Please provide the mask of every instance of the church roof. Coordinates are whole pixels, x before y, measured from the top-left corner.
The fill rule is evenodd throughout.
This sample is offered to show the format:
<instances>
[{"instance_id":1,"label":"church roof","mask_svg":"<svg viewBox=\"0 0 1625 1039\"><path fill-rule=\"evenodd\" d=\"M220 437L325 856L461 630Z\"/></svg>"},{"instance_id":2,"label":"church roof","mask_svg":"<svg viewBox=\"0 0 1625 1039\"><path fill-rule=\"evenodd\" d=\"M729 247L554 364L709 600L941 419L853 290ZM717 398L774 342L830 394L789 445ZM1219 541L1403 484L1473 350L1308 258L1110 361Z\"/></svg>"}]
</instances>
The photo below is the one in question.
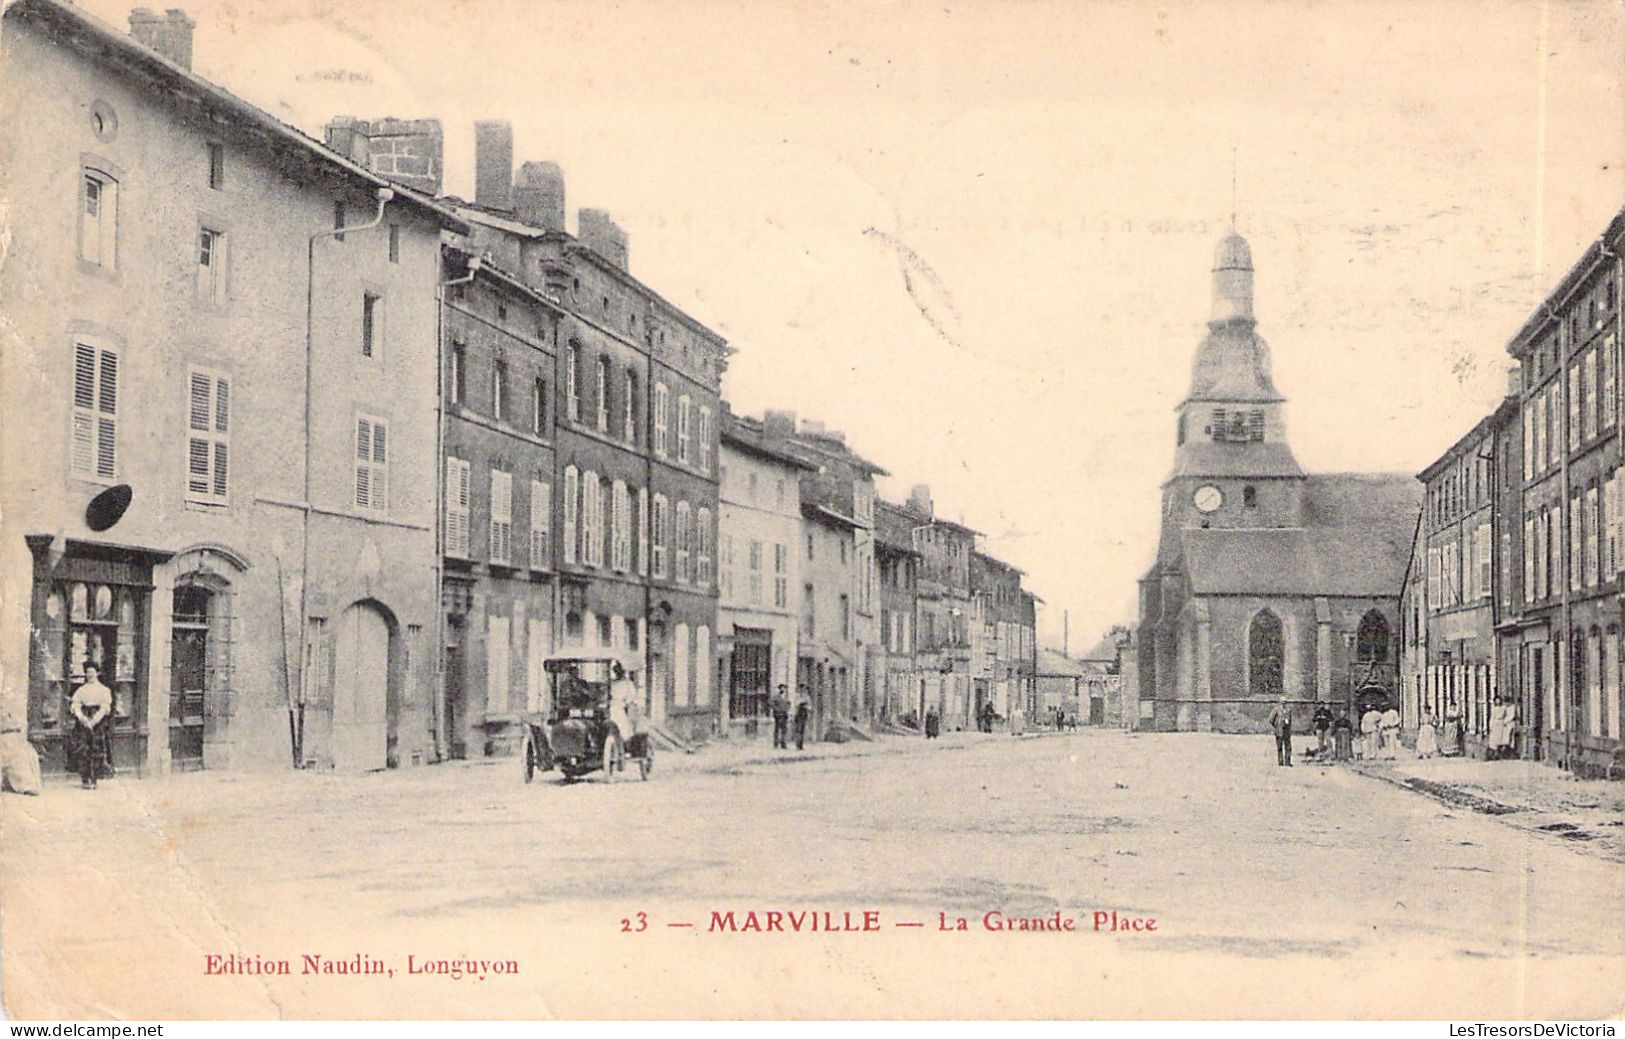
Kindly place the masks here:
<instances>
[{"instance_id":1,"label":"church roof","mask_svg":"<svg viewBox=\"0 0 1625 1039\"><path fill-rule=\"evenodd\" d=\"M1210 331L1198 347L1193 361L1192 378L1185 400L1244 403L1271 403L1285 401L1284 397L1274 385L1271 374L1271 357L1268 345L1254 330L1250 320L1210 325Z\"/></svg>"},{"instance_id":2,"label":"church roof","mask_svg":"<svg viewBox=\"0 0 1625 1039\"><path fill-rule=\"evenodd\" d=\"M1414 478L1401 474L1325 474L1307 477L1304 492L1304 527L1273 529L1191 529L1182 532L1184 562L1193 595L1229 594L1357 597L1397 596L1404 578L1422 489Z\"/></svg>"},{"instance_id":3,"label":"church roof","mask_svg":"<svg viewBox=\"0 0 1625 1039\"><path fill-rule=\"evenodd\" d=\"M1302 477L1306 475L1285 442L1219 442L1191 439L1176 450L1174 467L1168 479L1184 477L1243 478Z\"/></svg>"}]
</instances>

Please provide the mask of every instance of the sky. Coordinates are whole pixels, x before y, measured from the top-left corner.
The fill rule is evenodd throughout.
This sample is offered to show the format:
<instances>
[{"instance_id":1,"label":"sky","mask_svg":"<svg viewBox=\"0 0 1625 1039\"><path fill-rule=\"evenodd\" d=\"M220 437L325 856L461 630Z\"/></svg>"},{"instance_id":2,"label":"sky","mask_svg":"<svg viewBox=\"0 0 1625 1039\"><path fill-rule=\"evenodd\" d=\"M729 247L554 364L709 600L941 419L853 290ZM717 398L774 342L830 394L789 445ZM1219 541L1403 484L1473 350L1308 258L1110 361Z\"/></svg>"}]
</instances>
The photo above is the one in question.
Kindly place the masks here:
<instances>
[{"instance_id":1,"label":"sky","mask_svg":"<svg viewBox=\"0 0 1625 1039\"><path fill-rule=\"evenodd\" d=\"M1172 462L1175 414L1208 313L1212 249L1232 223L1252 244L1260 335L1270 344L1294 453L1309 471L1420 471L1493 407L1506 389L1507 341L1625 201L1625 2L1284 2L1139 3L573 0L169 0L197 19L194 70L317 137L331 116L440 118L446 134L446 192L472 197L474 120L509 119L518 161L553 160L564 166L569 208L606 208L629 233L632 273L724 335L736 349L723 389L737 413L784 408L822 421L891 473L880 489L891 501L929 483L940 514L983 532L983 549L1022 568L1041 598L1040 640L1081 651L1110 625L1134 620L1138 580L1154 558L1160 488ZM127 4L79 0L91 13L124 27Z\"/></svg>"}]
</instances>

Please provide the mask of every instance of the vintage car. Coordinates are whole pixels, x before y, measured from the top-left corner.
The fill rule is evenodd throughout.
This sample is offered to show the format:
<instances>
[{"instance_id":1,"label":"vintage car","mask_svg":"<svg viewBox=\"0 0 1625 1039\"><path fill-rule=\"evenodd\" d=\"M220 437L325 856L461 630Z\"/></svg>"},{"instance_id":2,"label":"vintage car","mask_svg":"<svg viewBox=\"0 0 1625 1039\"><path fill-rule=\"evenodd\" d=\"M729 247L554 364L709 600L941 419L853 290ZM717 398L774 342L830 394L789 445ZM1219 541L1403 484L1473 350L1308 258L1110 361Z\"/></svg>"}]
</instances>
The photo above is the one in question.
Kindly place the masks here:
<instances>
[{"instance_id":1,"label":"vintage car","mask_svg":"<svg viewBox=\"0 0 1625 1039\"><path fill-rule=\"evenodd\" d=\"M536 773L557 767L567 782L600 770L608 781L626 768L628 757L636 763L640 778L647 779L653 767L652 744L646 733L623 734L622 727L633 723L622 706L612 703L615 657L554 658L544 662L544 672L550 710L527 712L525 738L522 754L525 782L532 782Z\"/></svg>"}]
</instances>

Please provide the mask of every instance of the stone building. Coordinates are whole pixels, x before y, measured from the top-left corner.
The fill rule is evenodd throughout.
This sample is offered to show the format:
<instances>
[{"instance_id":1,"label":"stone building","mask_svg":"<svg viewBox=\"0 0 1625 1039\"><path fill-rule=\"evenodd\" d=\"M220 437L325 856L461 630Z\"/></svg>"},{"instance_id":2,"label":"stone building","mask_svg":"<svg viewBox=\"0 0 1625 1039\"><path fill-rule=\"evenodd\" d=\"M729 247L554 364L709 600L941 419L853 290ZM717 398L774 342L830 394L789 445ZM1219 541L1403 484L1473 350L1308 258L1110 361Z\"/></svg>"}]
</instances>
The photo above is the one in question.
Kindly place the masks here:
<instances>
[{"instance_id":1,"label":"stone building","mask_svg":"<svg viewBox=\"0 0 1625 1039\"><path fill-rule=\"evenodd\" d=\"M558 331L565 311L513 275L456 247L445 247L441 394L444 412L441 541L444 670L439 714L442 745L450 758L511 753L520 739L523 712L548 707L542 666L555 647L554 489L556 481L554 406Z\"/></svg>"},{"instance_id":2,"label":"stone building","mask_svg":"<svg viewBox=\"0 0 1625 1039\"><path fill-rule=\"evenodd\" d=\"M802 500L804 556L800 563L803 585L801 593L801 624L798 638L797 690L804 690L811 703L811 731L817 739L845 739L848 729L859 721L858 698L853 687L857 663L853 598L856 520L830 506Z\"/></svg>"},{"instance_id":3,"label":"stone building","mask_svg":"<svg viewBox=\"0 0 1625 1039\"><path fill-rule=\"evenodd\" d=\"M1411 477L1398 474L1305 474L1293 455L1285 433L1284 399L1271 380L1269 349L1256 331L1252 302L1253 269L1249 245L1233 232L1218 244L1208 335L1197 349L1190 388L1177 411L1174 467L1163 486L1161 535L1156 561L1141 581L1139 674L1143 724L1162 730L1262 731L1272 704L1283 695L1305 709L1317 702L1350 703L1358 696L1390 698L1397 694L1394 634L1420 489Z\"/></svg>"},{"instance_id":4,"label":"stone building","mask_svg":"<svg viewBox=\"0 0 1625 1039\"><path fill-rule=\"evenodd\" d=\"M726 694L722 702L726 732L753 736L770 729L770 699L780 684L795 694L798 633L801 615L803 542L800 477L816 469L810 461L788 449L791 429L767 430L761 421L732 414L724 404L721 429L718 643L724 666L720 674Z\"/></svg>"},{"instance_id":5,"label":"stone building","mask_svg":"<svg viewBox=\"0 0 1625 1039\"><path fill-rule=\"evenodd\" d=\"M550 393L555 455L553 553L558 589L554 612L555 654L613 654L628 662L645 693L652 723L678 737L706 737L720 728L716 618L717 475L721 379L730 351L724 339L630 274L628 236L603 209L580 209L575 235L566 231L565 178L556 163L526 161L515 174L512 129L501 121L476 123L476 198L444 200L472 229L458 246L491 262L562 309ZM348 132L352 119L329 127L329 137Z\"/></svg>"},{"instance_id":6,"label":"stone building","mask_svg":"<svg viewBox=\"0 0 1625 1039\"><path fill-rule=\"evenodd\" d=\"M436 464L434 363L440 233L463 222L433 202L388 182L190 72L193 24L182 11L131 14L132 37L59 0L19 0L4 6L0 196L11 200L0 294L6 301L0 372L5 423L0 570L6 577L0 644L6 724L24 727L48 769L61 769L68 697L91 659L115 693L114 746L118 765L139 770L306 765L366 770L433 757Z\"/></svg>"},{"instance_id":7,"label":"stone building","mask_svg":"<svg viewBox=\"0 0 1625 1039\"><path fill-rule=\"evenodd\" d=\"M1454 708L1462 720L1468 751L1481 750L1496 686L1495 534L1496 432L1516 414L1516 400L1509 399L1417 476L1424 486L1424 503L1401 604L1403 635L1401 650L1402 716L1405 731L1413 732L1425 711L1437 723ZM1369 631L1357 633L1357 651L1364 647Z\"/></svg>"},{"instance_id":8,"label":"stone building","mask_svg":"<svg viewBox=\"0 0 1625 1039\"><path fill-rule=\"evenodd\" d=\"M1018 712L1028 716L1043 705L1032 695L1035 663L1032 652L1033 612L1029 594L1022 589L1022 571L985 553L972 550L969 569L971 593L976 603L983 636L973 647L972 716L989 702L999 717L1008 719Z\"/></svg>"},{"instance_id":9,"label":"stone building","mask_svg":"<svg viewBox=\"0 0 1625 1039\"><path fill-rule=\"evenodd\" d=\"M917 705L922 695L915 655L915 621L917 613L917 583L921 554L913 548L914 520L900 507L877 500L875 512L875 548L880 617L880 641L885 653L878 721L882 724L908 723L917 729L921 718Z\"/></svg>"},{"instance_id":10,"label":"stone building","mask_svg":"<svg viewBox=\"0 0 1625 1039\"><path fill-rule=\"evenodd\" d=\"M928 709L935 709L945 730L973 728L974 686L971 628L977 610L970 583L970 561L979 532L935 515L934 503L928 485L915 485L901 509L913 525L913 547L919 554L916 588L915 663L920 682L916 702L910 705L923 718Z\"/></svg>"},{"instance_id":11,"label":"stone building","mask_svg":"<svg viewBox=\"0 0 1625 1039\"><path fill-rule=\"evenodd\" d=\"M1519 490L1505 498L1507 584L1518 586L1499 631L1502 691L1517 698L1523 730L1522 753L1580 772L1606 770L1625 750L1621 740L1621 608L1625 554L1620 545L1625 504L1620 475L1624 439L1620 435L1622 298L1625 294L1625 213L1623 209L1573 266L1507 345L1519 365L1518 469L1508 465L1504 483Z\"/></svg>"}]
</instances>

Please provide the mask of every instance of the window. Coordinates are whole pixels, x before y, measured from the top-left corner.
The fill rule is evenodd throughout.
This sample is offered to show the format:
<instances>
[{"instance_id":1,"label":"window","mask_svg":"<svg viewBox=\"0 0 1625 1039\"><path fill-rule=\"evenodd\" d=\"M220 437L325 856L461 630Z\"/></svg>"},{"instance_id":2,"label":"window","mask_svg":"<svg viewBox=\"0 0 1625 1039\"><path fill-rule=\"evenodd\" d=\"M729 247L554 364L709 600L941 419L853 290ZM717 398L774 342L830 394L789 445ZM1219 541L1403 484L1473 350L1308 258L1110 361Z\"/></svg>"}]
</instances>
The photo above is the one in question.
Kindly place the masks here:
<instances>
[{"instance_id":1,"label":"window","mask_svg":"<svg viewBox=\"0 0 1625 1039\"><path fill-rule=\"evenodd\" d=\"M1615 353L1613 336L1607 336L1601 346L1599 405L1601 412L1599 423L1601 430L1611 430L1615 424L1618 405L1618 386L1617 371L1618 367Z\"/></svg>"},{"instance_id":2,"label":"window","mask_svg":"<svg viewBox=\"0 0 1625 1039\"><path fill-rule=\"evenodd\" d=\"M491 472L490 495L490 528L489 561L493 564L510 565L512 556L512 473L493 468Z\"/></svg>"},{"instance_id":3,"label":"window","mask_svg":"<svg viewBox=\"0 0 1625 1039\"><path fill-rule=\"evenodd\" d=\"M344 227L346 214L345 204L341 201L335 201L333 211L333 229L337 230ZM335 240L339 242L344 242L344 236L342 233L334 236Z\"/></svg>"},{"instance_id":4,"label":"window","mask_svg":"<svg viewBox=\"0 0 1625 1039\"><path fill-rule=\"evenodd\" d=\"M601 357L597 359L596 370L595 394L596 412L596 428L601 432L608 432L609 426L610 402L609 398L610 388L610 363L607 358Z\"/></svg>"},{"instance_id":5,"label":"window","mask_svg":"<svg viewBox=\"0 0 1625 1039\"><path fill-rule=\"evenodd\" d=\"M713 579L713 550L711 518L711 511L707 508L702 507L696 510L694 536L696 559L696 583L702 587L709 589Z\"/></svg>"},{"instance_id":6,"label":"window","mask_svg":"<svg viewBox=\"0 0 1625 1039\"><path fill-rule=\"evenodd\" d=\"M117 230L118 182L110 175L102 171L86 168L83 173L80 227L80 258L87 263L109 270L117 268Z\"/></svg>"},{"instance_id":7,"label":"window","mask_svg":"<svg viewBox=\"0 0 1625 1039\"><path fill-rule=\"evenodd\" d=\"M546 380L538 376L534 381L533 387L532 410L532 432L539 436L546 436L547 414Z\"/></svg>"},{"instance_id":8,"label":"window","mask_svg":"<svg viewBox=\"0 0 1625 1039\"><path fill-rule=\"evenodd\" d=\"M629 368L625 374L623 391L622 438L629 443L636 443L636 436L635 408L637 382L635 373Z\"/></svg>"},{"instance_id":9,"label":"window","mask_svg":"<svg viewBox=\"0 0 1625 1039\"><path fill-rule=\"evenodd\" d=\"M848 595L844 593L839 596L840 624L841 637L845 639L850 638L851 630L851 621L850 600Z\"/></svg>"},{"instance_id":10,"label":"window","mask_svg":"<svg viewBox=\"0 0 1625 1039\"><path fill-rule=\"evenodd\" d=\"M698 429L698 467L701 472L709 473L711 464L711 408L702 406L699 410Z\"/></svg>"},{"instance_id":11,"label":"window","mask_svg":"<svg viewBox=\"0 0 1625 1039\"><path fill-rule=\"evenodd\" d=\"M381 512L387 508L388 471L386 446L387 440L387 423L380 419L358 416L356 429L355 506Z\"/></svg>"},{"instance_id":12,"label":"window","mask_svg":"<svg viewBox=\"0 0 1625 1039\"><path fill-rule=\"evenodd\" d=\"M1443 604L1442 583L1442 556L1439 548L1435 547L1428 548L1426 596L1427 605L1430 610L1437 610Z\"/></svg>"},{"instance_id":13,"label":"window","mask_svg":"<svg viewBox=\"0 0 1625 1039\"><path fill-rule=\"evenodd\" d=\"M506 362L497 361L493 363L492 374L492 417L500 421L507 419L508 385L508 374Z\"/></svg>"},{"instance_id":14,"label":"window","mask_svg":"<svg viewBox=\"0 0 1625 1039\"><path fill-rule=\"evenodd\" d=\"M631 543L630 520L630 498L627 485L622 480L615 480L612 485L611 502L611 567L618 572L627 572L630 568Z\"/></svg>"},{"instance_id":15,"label":"window","mask_svg":"<svg viewBox=\"0 0 1625 1039\"><path fill-rule=\"evenodd\" d=\"M614 630L613 619L610 615L599 615L597 619L597 629L598 643L600 647L609 648L613 645Z\"/></svg>"},{"instance_id":16,"label":"window","mask_svg":"<svg viewBox=\"0 0 1625 1039\"><path fill-rule=\"evenodd\" d=\"M787 574L788 552L788 546L783 544L774 544L774 591L773 606L780 609L787 608L787 598L788 578Z\"/></svg>"},{"instance_id":17,"label":"window","mask_svg":"<svg viewBox=\"0 0 1625 1039\"><path fill-rule=\"evenodd\" d=\"M806 557L808 561L814 560L815 553L814 540L814 534L808 533L806 540Z\"/></svg>"},{"instance_id":18,"label":"window","mask_svg":"<svg viewBox=\"0 0 1625 1039\"><path fill-rule=\"evenodd\" d=\"M813 584L807 582L804 586L803 609L803 634L809 637L816 637L816 624L814 590Z\"/></svg>"},{"instance_id":19,"label":"window","mask_svg":"<svg viewBox=\"0 0 1625 1039\"><path fill-rule=\"evenodd\" d=\"M445 479L445 550L445 554L468 559L470 552L471 467L468 461L448 456L446 460Z\"/></svg>"},{"instance_id":20,"label":"window","mask_svg":"<svg viewBox=\"0 0 1625 1039\"><path fill-rule=\"evenodd\" d=\"M580 489L579 473L574 465L565 467L563 489L564 496L563 509L563 540L564 561L568 564L575 564L578 559L577 546L578 542L577 533L579 515Z\"/></svg>"},{"instance_id":21,"label":"window","mask_svg":"<svg viewBox=\"0 0 1625 1039\"><path fill-rule=\"evenodd\" d=\"M580 422L581 407L579 377L580 345L573 342L567 347L565 374L566 387L567 419L572 422Z\"/></svg>"},{"instance_id":22,"label":"window","mask_svg":"<svg viewBox=\"0 0 1625 1039\"><path fill-rule=\"evenodd\" d=\"M1568 554L1557 553L1555 558L1561 561L1566 561L1568 568L1570 589L1576 591L1582 587L1582 556L1584 545L1584 539L1581 498L1576 494L1570 501L1569 514L1569 533Z\"/></svg>"},{"instance_id":23,"label":"window","mask_svg":"<svg viewBox=\"0 0 1625 1039\"><path fill-rule=\"evenodd\" d=\"M1582 579L1585 587L1593 587L1597 584L1599 569L1599 532L1598 491L1596 487L1591 487L1585 491L1583 510L1583 542Z\"/></svg>"},{"instance_id":24,"label":"window","mask_svg":"<svg viewBox=\"0 0 1625 1039\"><path fill-rule=\"evenodd\" d=\"M382 345L383 329L383 301L381 296L370 292L363 295L362 334L362 356L373 357L376 349Z\"/></svg>"},{"instance_id":25,"label":"window","mask_svg":"<svg viewBox=\"0 0 1625 1039\"><path fill-rule=\"evenodd\" d=\"M224 232L201 228L199 239L199 258L197 282L197 294L199 299L217 304L223 304L226 299L226 286L227 238Z\"/></svg>"},{"instance_id":26,"label":"window","mask_svg":"<svg viewBox=\"0 0 1625 1039\"><path fill-rule=\"evenodd\" d=\"M1489 598L1492 593L1493 565L1492 552L1492 525L1488 522L1482 522L1476 530L1477 546L1478 586L1477 591L1479 598Z\"/></svg>"},{"instance_id":27,"label":"window","mask_svg":"<svg viewBox=\"0 0 1625 1039\"><path fill-rule=\"evenodd\" d=\"M748 568L746 601L751 605L759 605L762 600L762 593L763 543L758 540L752 540L748 547Z\"/></svg>"},{"instance_id":28,"label":"window","mask_svg":"<svg viewBox=\"0 0 1625 1039\"><path fill-rule=\"evenodd\" d=\"M534 570L548 569L551 565L550 541L551 487L549 483L530 480L530 522L529 553L530 567Z\"/></svg>"},{"instance_id":29,"label":"window","mask_svg":"<svg viewBox=\"0 0 1625 1039\"><path fill-rule=\"evenodd\" d=\"M1572 451L1579 442L1582 430L1581 419L1582 400L1580 386L1581 366L1578 362L1567 368L1567 426L1564 437L1560 444L1560 450Z\"/></svg>"},{"instance_id":30,"label":"window","mask_svg":"<svg viewBox=\"0 0 1625 1039\"><path fill-rule=\"evenodd\" d=\"M510 618L494 614L488 617L486 654L487 658L487 693L486 714L490 716L506 714L510 708L509 698L511 681L510 668Z\"/></svg>"},{"instance_id":31,"label":"window","mask_svg":"<svg viewBox=\"0 0 1625 1039\"><path fill-rule=\"evenodd\" d=\"M781 478L776 481L775 494L775 503L777 507L782 509L785 504L785 481Z\"/></svg>"},{"instance_id":32,"label":"window","mask_svg":"<svg viewBox=\"0 0 1625 1039\"><path fill-rule=\"evenodd\" d=\"M638 620L629 617L624 619L624 630L626 646L629 650L635 651L639 649L640 641Z\"/></svg>"},{"instance_id":33,"label":"window","mask_svg":"<svg viewBox=\"0 0 1625 1039\"><path fill-rule=\"evenodd\" d=\"M117 476L117 413L119 357L113 349L77 343L74 356L74 394L72 424L72 469L77 475L109 479Z\"/></svg>"},{"instance_id":34,"label":"window","mask_svg":"<svg viewBox=\"0 0 1625 1039\"><path fill-rule=\"evenodd\" d=\"M388 259L390 263L398 264L400 257L400 224L391 222L388 226Z\"/></svg>"},{"instance_id":35,"label":"window","mask_svg":"<svg viewBox=\"0 0 1625 1039\"><path fill-rule=\"evenodd\" d=\"M208 159L208 182L211 189L219 190L224 188L224 146L219 143L211 143L207 145Z\"/></svg>"},{"instance_id":36,"label":"window","mask_svg":"<svg viewBox=\"0 0 1625 1039\"><path fill-rule=\"evenodd\" d=\"M217 373L191 368L188 383L187 498L195 502L224 503L228 494L229 419L230 391L229 380Z\"/></svg>"},{"instance_id":37,"label":"window","mask_svg":"<svg viewBox=\"0 0 1625 1039\"><path fill-rule=\"evenodd\" d=\"M581 478L582 501L580 522L582 543L581 560L583 564L591 566L601 565L603 561L602 488L601 480L595 472L584 471Z\"/></svg>"},{"instance_id":38,"label":"window","mask_svg":"<svg viewBox=\"0 0 1625 1039\"><path fill-rule=\"evenodd\" d=\"M1246 508L1255 508L1257 505L1257 491L1255 485L1245 485L1243 489L1243 506Z\"/></svg>"},{"instance_id":39,"label":"window","mask_svg":"<svg viewBox=\"0 0 1625 1039\"><path fill-rule=\"evenodd\" d=\"M686 464L690 461L690 430L691 404L690 397L685 394L679 397L677 407L677 459L679 463Z\"/></svg>"},{"instance_id":40,"label":"window","mask_svg":"<svg viewBox=\"0 0 1625 1039\"><path fill-rule=\"evenodd\" d=\"M1276 700L1283 694L1284 644L1282 623L1270 610L1263 610L1254 619L1249 630L1249 687L1251 696L1256 699Z\"/></svg>"},{"instance_id":41,"label":"window","mask_svg":"<svg viewBox=\"0 0 1625 1039\"><path fill-rule=\"evenodd\" d=\"M647 576L649 563L649 502L647 488L640 488L637 493L637 521L638 533L636 566L639 576Z\"/></svg>"},{"instance_id":42,"label":"window","mask_svg":"<svg viewBox=\"0 0 1625 1039\"><path fill-rule=\"evenodd\" d=\"M651 524L653 577L663 579L667 576L668 503L666 496L655 494L653 502L653 510Z\"/></svg>"},{"instance_id":43,"label":"window","mask_svg":"<svg viewBox=\"0 0 1625 1039\"><path fill-rule=\"evenodd\" d=\"M1596 434L1599 411L1596 388L1597 384L1597 351L1593 349L1587 351L1582 359L1581 373L1582 441L1590 441Z\"/></svg>"},{"instance_id":44,"label":"window","mask_svg":"<svg viewBox=\"0 0 1625 1039\"><path fill-rule=\"evenodd\" d=\"M675 578L678 582L687 583L691 577L690 566L691 513L688 501L679 501L676 506L675 515Z\"/></svg>"},{"instance_id":45,"label":"window","mask_svg":"<svg viewBox=\"0 0 1625 1039\"><path fill-rule=\"evenodd\" d=\"M669 392L665 384L656 382L654 389L654 450L659 457L666 457L668 450Z\"/></svg>"},{"instance_id":46,"label":"window","mask_svg":"<svg viewBox=\"0 0 1625 1039\"><path fill-rule=\"evenodd\" d=\"M447 391L450 403L460 404L464 401L466 393L466 349L464 343L454 342L451 349Z\"/></svg>"}]
</instances>

